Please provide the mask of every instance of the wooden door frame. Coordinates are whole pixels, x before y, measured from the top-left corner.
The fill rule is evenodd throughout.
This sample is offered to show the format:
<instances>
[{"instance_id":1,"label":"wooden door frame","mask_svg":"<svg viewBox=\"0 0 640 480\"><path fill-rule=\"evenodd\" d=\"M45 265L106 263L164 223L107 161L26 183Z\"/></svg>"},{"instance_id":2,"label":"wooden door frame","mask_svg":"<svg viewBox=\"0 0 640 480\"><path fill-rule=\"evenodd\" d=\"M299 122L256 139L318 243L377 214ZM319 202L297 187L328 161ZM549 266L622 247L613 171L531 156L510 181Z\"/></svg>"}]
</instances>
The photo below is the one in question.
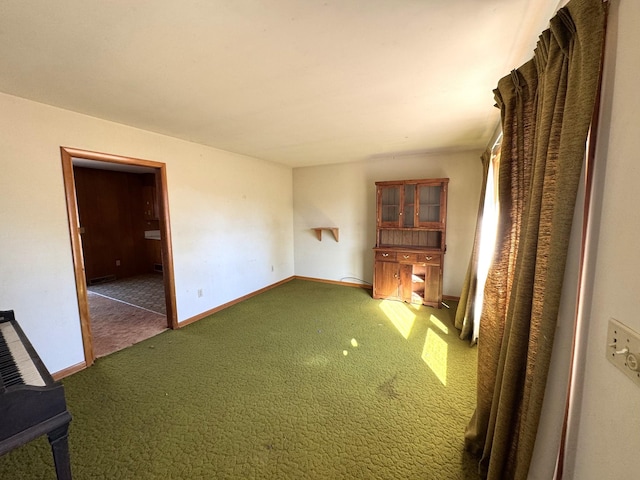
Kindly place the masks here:
<instances>
[{"instance_id":1,"label":"wooden door frame","mask_svg":"<svg viewBox=\"0 0 640 480\"><path fill-rule=\"evenodd\" d=\"M95 357L87 295L87 289L84 260L83 256L73 164L73 158L138 167L147 167L155 170L155 178L159 212L158 213L161 236L161 244L163 267L163 274L168 327L173 329L178 328L176 303L171 235L167 191L166 164L159 162L88 151L60 146L71 245L83 343L85 362L87 367L93 364Z\"/></svg>"}]
</instances>

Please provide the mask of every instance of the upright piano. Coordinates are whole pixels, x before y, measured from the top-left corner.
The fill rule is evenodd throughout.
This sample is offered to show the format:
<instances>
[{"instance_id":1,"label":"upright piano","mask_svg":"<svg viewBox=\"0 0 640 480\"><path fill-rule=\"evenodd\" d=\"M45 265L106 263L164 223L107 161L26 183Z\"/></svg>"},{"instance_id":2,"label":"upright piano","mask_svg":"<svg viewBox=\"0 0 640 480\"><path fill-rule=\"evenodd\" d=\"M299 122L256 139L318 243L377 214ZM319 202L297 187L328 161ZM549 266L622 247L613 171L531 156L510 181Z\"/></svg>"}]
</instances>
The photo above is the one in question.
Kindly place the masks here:
<instances>
[{"instance_id":1,"label":"upright piano","mask_svg":"<svg viewBox=\"0 0 640 480\"><path fill-rule=\"evenodd\" d=\"M71 416L66 407L63 385L53 379L15 319L14 311L0 311L0 456L42 435L47 434L52 450L58 480L72 480L68 446L68 432Z\"/></svg>"}]
</instances>

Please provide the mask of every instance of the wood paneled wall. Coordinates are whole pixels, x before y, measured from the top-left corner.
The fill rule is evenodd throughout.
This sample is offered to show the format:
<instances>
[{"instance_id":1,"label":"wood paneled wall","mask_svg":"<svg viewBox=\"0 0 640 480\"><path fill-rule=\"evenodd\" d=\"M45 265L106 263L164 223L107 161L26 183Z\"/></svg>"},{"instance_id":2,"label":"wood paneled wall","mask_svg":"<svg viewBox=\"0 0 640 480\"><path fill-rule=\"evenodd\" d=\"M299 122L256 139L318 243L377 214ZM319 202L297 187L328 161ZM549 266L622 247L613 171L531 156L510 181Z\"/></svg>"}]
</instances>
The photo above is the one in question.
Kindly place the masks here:
<instances>
[{"instance_id":1,"label":"wood paneled wall","mask_svg":"<svg viewBox=\"0 0 640 480\"><path fill-rule=\"evenodd\" d=\"M86 279L88 283L104 277L113 276L121 278L148 272L153 268L149 251L153 240L145 240L144 231L158 229L157 220L146 219L143 195L143 187L153 185L153 174L139 174L102 170L74 166L74 171L80 226L84 229L82 240Z\"/></svg>"}]
</instances>

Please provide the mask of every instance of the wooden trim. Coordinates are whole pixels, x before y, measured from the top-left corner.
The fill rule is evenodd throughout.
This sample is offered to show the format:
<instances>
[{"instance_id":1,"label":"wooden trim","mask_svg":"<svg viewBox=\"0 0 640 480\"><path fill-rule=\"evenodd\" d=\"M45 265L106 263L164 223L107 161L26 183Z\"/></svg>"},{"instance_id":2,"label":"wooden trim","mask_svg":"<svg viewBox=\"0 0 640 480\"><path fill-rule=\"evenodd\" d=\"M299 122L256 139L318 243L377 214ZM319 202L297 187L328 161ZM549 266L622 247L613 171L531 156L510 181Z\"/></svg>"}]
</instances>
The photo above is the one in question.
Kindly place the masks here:
<instances>
[{"instance_id":1,"label":"wooden trim","mask_svg":"<svg viewBox=\"0 0 640 480\"><path fill-rule=\"evenodd\" d=\"M353 287L357 287L367 289L372 289L372 285L368 284L364 284L352 282L336 281L310 277L300 276L294 276L295 279L297 279L317 282Z\"/></svg>"},{"instance_id":2,"label":"wooden trim","mask_svg":"<svg viewBox=\"0 0 640 480\"><path fill-rule=\"evenodd\" d=\"M74 268L74 273L79 311L81 332L83 340L83 347L86 367L92 365L95 359L90 322L90 317L88 305L84 261L82 251L82 246L79 229L79 221L71 152L63 147L61 147L61 153L65 193Z\"/></svg>"},{"instance_id":3,"label":"wooden trim","mask_svg":"<svg viewBox=\"0 0 640 480\"><path fill-rule=\"evenodd\" d=\"M460 301L460 297L458 296L442 295L443 300L455 301L458 302Z\"/></svg>"},{"instance_id":4,"label":"wooden trim","mask_svg":"<svg viewBox=\"0 0 640 480\"><path fill-rule=\"evenodd\" d=\"M197 315L178 323L178 329L186 326L209 316L227 308L269 290L277 287L295 279L326 283L359 288L372 289L371 285L346 282L321 279L309 277L297 276L293 276L260 289L255 291Z\"/></svg>"},{"instance_id":5,"label":"wooden trim","mask_svg":"<svg viewBox=\"0 0 640 480\"><path fill-rule=\"evenodd\" d=\"M166 165L161 162L135 158L133 157L126 157L110 154L91 151L67 147L61 147L61 150L67 153L71 157L119 164L126 165L139 166L153 168L161 168Z\"/></svg>"},{"instance_id":6,"label":"wooden trim","mask_svg":"<svg viewBox=\"0 0 640 480\"><path fill-rule=\"evenodd\" d=\"M177 328L177 312L175 298L175 287L167 189L166 164L161 162L153 161L64 147L60 146L71 243L81 328L86 367L91 366L95 359L91 329L91 323L88 305L84 261L82 251L82 244L79 231L79 221L73 167L73 158L77 158L117 164L152 168L155 172L159 209L159 220L162 238L162 252L165 294L167 310L167 324L169 328Z\"/></svg>"},{"instance_id":7,"label":"wooden trim","mask_svg":"<svg viewBox=\"0 0 640 480\"><path fill-rule=\"evenodd\" d=\"M206 311L183 321L178 323L178 328L184 327L209 316L234 305L255 296L282 285L297 277L290 277L270 285L250 293L214 308Z\"/></svg>"},{"instance_id":8,"label":"wooden trim","mask_svg":"<svg viewBox=\"0 0 640 480\"><path fill-rule=\"evenodd\" d=\"M161 164L157 171L156 178L156 192L158 200L159 215L159 224L161 232L163 275L168 326L173 329L178 328L177 311L175 296L175 290L173 258L170 223L167 180L165 164Z\"/></svg>"},{"instance_id":9,"label":"wooden trim","mask_svg":"<svg viewBox=\"0 0 640 480\"><path fill-rule=\"evenodd\" d=\"M59 371L52 374L53 380L59 380L66 377L78 372L87 368L86 362L81 362L71 366Z\"/></svg>"}]
</instances>

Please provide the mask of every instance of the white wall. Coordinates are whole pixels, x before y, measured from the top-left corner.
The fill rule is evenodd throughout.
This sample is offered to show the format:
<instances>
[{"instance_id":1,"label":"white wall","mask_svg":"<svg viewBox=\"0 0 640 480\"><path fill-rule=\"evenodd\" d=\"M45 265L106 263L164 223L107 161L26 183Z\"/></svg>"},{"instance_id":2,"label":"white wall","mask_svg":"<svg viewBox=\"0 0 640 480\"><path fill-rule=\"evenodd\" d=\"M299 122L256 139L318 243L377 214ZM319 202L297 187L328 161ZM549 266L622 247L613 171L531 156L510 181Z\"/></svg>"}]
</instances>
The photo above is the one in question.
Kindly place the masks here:
<instances>
[{"instance_id":1,"label":"white wall","mask_svg":"<svg viewBox=\"0 0 640 480\"><path fill-rule=\"evenodd\" d=\"M594 202L589 242L588 282L585 294L585 355L581 360L583 378L578 393L578 406L572 417L574 427L570 442L568 477L577 480L594 480L620 478L636 478L640 469L640 389L621 372L615 369L605 358L607 322L612 316L640 333L640 250L637 245L640 234L640 217L637 212L640 201L640 96L637 91L640 68L637 49L640 42L640 1L613 1L610 8L603 88L603 97L594 182Z\"/></svg>"},{"instance_id":2,"label":"white wall","mask_svg":"<svg viewBox=\"0 0 640 480\"><path fill-rule=\"evenodd\" d=\"M356 163L297 168L293 170L294 188L294 235L296 275L339 281L373 282L373 248L375 244L376 181L428 178L450 178L449 188L447 226L447 251L445 258L443 294L454 296L460 295L470 256L476 222L482 175L480 152L382 157ZM340 242L335 242L330 234L324 233L320 243L311 228L318 226L335 226L340 228Z\"/></svg>"},{"instance_id":3,"label":"white wall","mask_svg":"<svg viewBox=\"0 0 640 480\"><path fill-rule=\"evenodd\" d=\"M105 121L6 95L0 94L0 292L0 309L14 309L20 323L50 371L55 372L84 361L66 210L59 146L70 147L167 163L168 194L172 233L178 320L183 320L293 275L292 172L290 168ZM203 297L197 298L197 289L203 289Z\"/></svg>"}]
</instances>

